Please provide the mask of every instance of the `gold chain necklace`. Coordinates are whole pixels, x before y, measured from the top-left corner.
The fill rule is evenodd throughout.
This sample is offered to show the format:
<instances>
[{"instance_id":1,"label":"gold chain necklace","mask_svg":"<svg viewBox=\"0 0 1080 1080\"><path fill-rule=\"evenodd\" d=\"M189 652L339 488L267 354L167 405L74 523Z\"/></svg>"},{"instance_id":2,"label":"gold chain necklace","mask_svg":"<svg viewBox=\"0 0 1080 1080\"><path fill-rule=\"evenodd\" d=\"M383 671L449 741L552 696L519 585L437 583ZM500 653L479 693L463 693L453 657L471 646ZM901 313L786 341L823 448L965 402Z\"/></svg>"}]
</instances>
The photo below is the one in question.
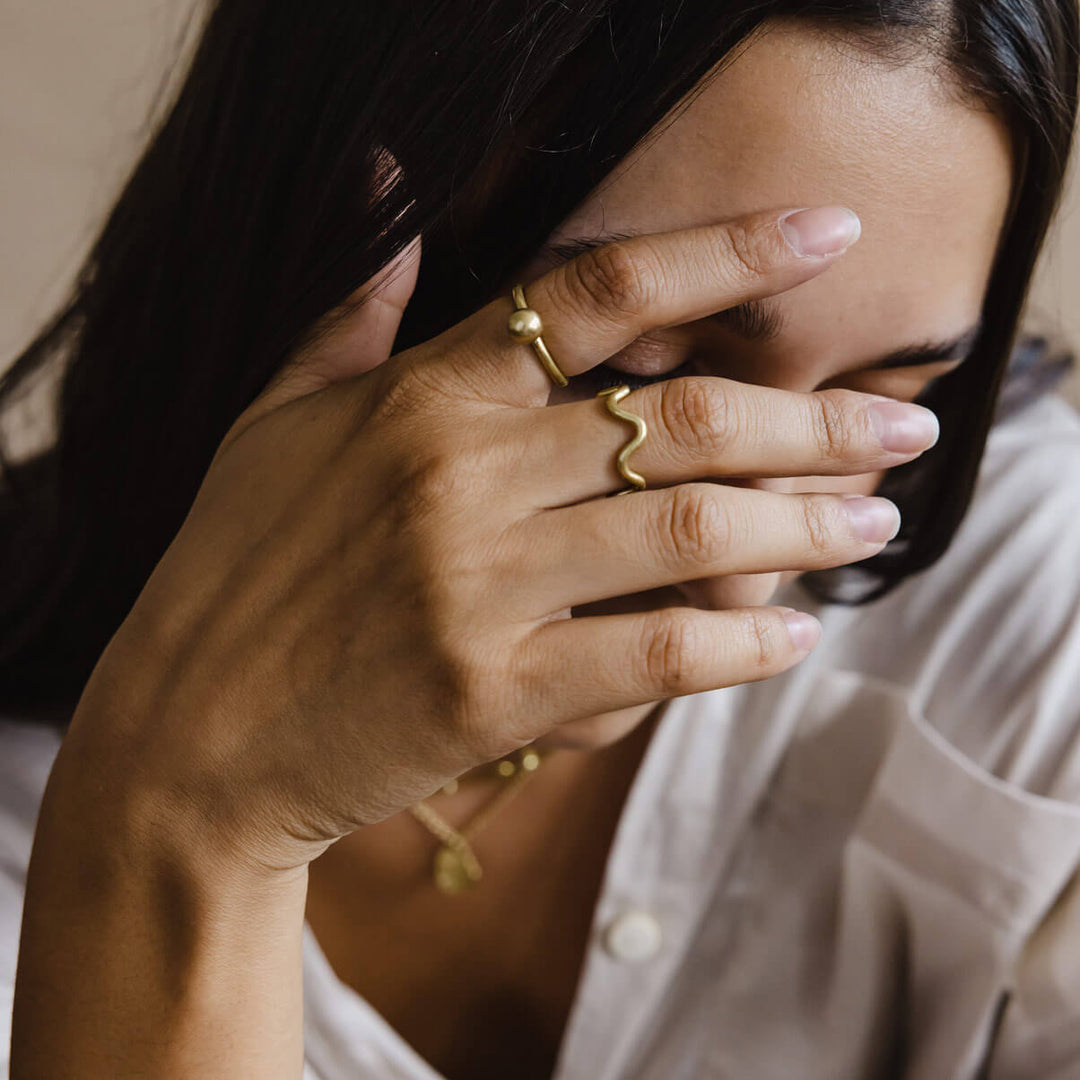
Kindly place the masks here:
<instances>
[{"instance_id":1,"label":"gold chain necklace","mask_svg":"<svg viewBox=\"0 0 1080 1080\"><path fill-rule=\"evenodd\" d=\"M514 757L505 757L492 764L488 771L509 782L496 796L459 830L454 828L437 812L423 800L409 807L409 811L441 842L433 861L433 879L440 891L448 895L458 894L474 887L482 879L482 869L470 842L476 835L516 794L537 769L542 760L542 754L528 746ZM452 779L440 789L446 794L453 794L459 789L460 781Z\"/></svg>"}]
</instances>

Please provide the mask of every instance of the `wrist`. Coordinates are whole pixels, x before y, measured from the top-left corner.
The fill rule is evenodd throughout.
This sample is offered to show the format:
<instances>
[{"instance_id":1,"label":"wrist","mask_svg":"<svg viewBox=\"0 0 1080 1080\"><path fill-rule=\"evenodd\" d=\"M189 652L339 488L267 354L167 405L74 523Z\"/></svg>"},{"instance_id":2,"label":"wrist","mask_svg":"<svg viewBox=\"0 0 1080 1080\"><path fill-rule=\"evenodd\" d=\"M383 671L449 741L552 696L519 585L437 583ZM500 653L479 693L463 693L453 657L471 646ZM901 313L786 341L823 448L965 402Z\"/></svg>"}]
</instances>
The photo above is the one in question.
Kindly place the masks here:
<instances>
[{"instance_id":1,"label":"wrist","mask_svg":"<svg viewBox=\"0 0 1080 1080\"><path fill-rule=\"evenodd\" d=\"M296 1075L295 1063L302 1057L301 940L308 868L274 873L214 843L200 843L203 827L181 802L141 783L141 771L120 769L115 750L79 736L61 747L42 801L27 880L12 1029L12 1074L124 1078L139 1076Z\"/></svg>"},{"instance_id":2,"label":"wrist","mask_svg":"<svg viewBox=\"0 0 1080 1080\"><path fill-rule=\"evenodd\" d=\"M211 889L241 896L248 892L258 895L292 891L296 882L306 882L306 862L288 864L263 857L251 824L236 806L214 795L224 786L220 777L206 776L196 753L166 754L118 709L91 709L83 701L79 706L53 764L42 805L42 822L71 839L81 834L99 859L112 859L136 872L157 872L167 868Z\"/></svg>"}]
</instances>

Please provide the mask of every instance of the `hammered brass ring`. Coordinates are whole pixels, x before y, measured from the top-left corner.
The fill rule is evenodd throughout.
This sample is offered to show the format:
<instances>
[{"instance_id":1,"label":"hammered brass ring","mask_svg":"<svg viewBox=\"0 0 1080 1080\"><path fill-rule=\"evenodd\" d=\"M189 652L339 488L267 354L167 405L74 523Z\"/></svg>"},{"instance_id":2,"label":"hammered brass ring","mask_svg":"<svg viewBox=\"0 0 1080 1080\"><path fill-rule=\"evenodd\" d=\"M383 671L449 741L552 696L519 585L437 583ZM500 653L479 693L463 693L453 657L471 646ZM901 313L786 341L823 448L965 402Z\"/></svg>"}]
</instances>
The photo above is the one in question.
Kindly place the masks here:
<instances>
[{"instance_id":1,"label":"hammered brass ring","mask_svg":"<svg viewBox=\"0 0 1080 1080\"><path fill-rule=\"evenodd\" d=\"M626 494L645 489L646 483L644 477L629 466L628 460L633 451L642 445L647 435L647 427L643 418L620 408L617 404L632 391L626 383L599 391L597 397L603 400L608 412L617 419L630 423L635 429L635 434L631 439L619 452L616 459L616 467L624 479L632 486L614 494Z\"/></svg>"},{"instance_id":2,"label":"hammered brass ring","mask_svg":"<svg viewBox=\"0 0 1080 1080\"><path fill-rule=\"evenodd\" d=\"M522 285L518 284L512 288L512 297L515 307L508 320L508 330L515 342L532 346L545 371L555 385L562 387L568 386L568 380L556 364L542 339L543 325L539 314L528 306Z\"/></svg>"}]
</instances>

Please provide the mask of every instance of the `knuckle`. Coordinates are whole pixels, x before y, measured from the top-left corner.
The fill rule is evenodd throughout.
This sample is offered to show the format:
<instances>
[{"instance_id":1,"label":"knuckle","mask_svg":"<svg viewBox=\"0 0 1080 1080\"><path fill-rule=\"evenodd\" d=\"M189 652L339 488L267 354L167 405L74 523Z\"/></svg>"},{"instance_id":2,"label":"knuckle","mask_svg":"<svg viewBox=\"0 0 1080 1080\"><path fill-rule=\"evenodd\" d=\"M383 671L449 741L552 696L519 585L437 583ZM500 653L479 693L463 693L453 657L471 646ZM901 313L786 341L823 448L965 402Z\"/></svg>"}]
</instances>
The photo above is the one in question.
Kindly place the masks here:
<instances>
[{"instance_id":1,"label":"knuckle","mask_svg":"<svg viewBox=\"0 0 1080 1080\"><path fill-rule=\"evenodd\" d=\"M814 429L820 451L824 457L836 460L844 460L851 451L855 440L855 432L849 420L849 410L846 406L845 395L829 391L822 391L815 394L816 408L814 419Z\"/></svg>"},{"instance_id":2,"label":"knuckle","mask_svg":"<svg viewBox=\"0 0 1080 1080\"><path fill-rule=\"evenodd\" d=\"M759 672L765 673L773 671L783 658L784 652L779 640L774 620L759 612L751 610L746 613L744 625L750 660Z\"/></svg>"},{"instance_id":3,"label":"knuckle","mask_svg":"<svg viewBox=\"0 0 1080 1080\"><path fill-rule=\"evenodd\" d=\"M802 497L801 503L803 519L804 533L810 551L819 559L827 560L835 549L833 519L833 496L810 496Z\"/></svg>"},{"instance_id":4,"label":"knuckle","mask_svg":"<svg viewBox=\"0 0 1080 1080\"><path fill-rule=\"evenodd\" d=\"M514 650L498 635L477 629L476 623L444 584L436 590L425 588L421 610L416 613L410 662L416 671L417 701L426 701L437 715L440 729L453 737L455 742L479 753L498 750L497 740L506 738L503 717L507 716L508 694L514 683Z\"/></svg>"},{"instance_id":5,"label":"knuckle","mask_svg":"<svg viewBox=\"0 0 1080 1080\"><path fill-rule=\"evenodd\" d=\"M408 454L399 461L393 480L393 492L397 523L402 526L430 518L432 514L454 510L467 498L467 493L477 486L478 465L464 446L446 438L430 438L423 446L410 448Z\"/></svg>"},{"instance_id":6,"label":"knuckle","mask_svg":"<svg viewBox=\"0 0 1080 1080\"><path fill-rule=\"evenodd\" d=\"M699 635L694 621L673 612L660 612L646 621L641 669L649 683L643 689L648 693L659 692L665 696L677 696L691 691L701 648Z\"/></svg>"},{"instance_id":7,"label":"knuckle","mask_svg":"<svg viewBox=\"0 0 1080 1080\"><path fill-rule=\"evenodd\" d=\"M671 488L664 524L666 544L673 549L678 564L706 568L715 561L718 549L727 539L729 528L726 512L709 486L702 484L684 484Z\"/></svg>"},{"instance_id":8,"label":"knuckle","mask_svg":"<svg viewBox=\"0 0 1080 1080\"><path fill-rule=\"evenodd\" d=\"M390 369L376 370L375 377L377 383L373 413L376 418L384 420L413 416L435 398L427 375L418 365L395 365Z\"/></svg>"},{"instance_id":9,"label":"knuckle","mask_svg":"<svg viewBox=\"0 0 1080 1080\"><path fill-rule=\"evenodd\" d=\"M655 277L642 257L629 246L621 243L611 243L587 252L566 265L567 283L572 293L588 308L621 315L637 315L647 308L655 293Z\"/></svg>"},{"instance_id":10,"label":"knuckle","mask_svg":"<svg viewBox=\"0 0 1080 1080\"><path fill-rule=\"evenodd\" d=\"M475 657L461 658L453 682L456 705L450 714L452 727L457 742L468 748L470 756L486 760L497 757L507 752L508 733L503 724L494 718L503 715L504 711L499 705L504 688L500 678L502 667L497 657L478 650Z\"/></svg>"},{"instance_id":11,"label":"knuckle","mask_svg":"<svg viewBox=\"0 0 1080 1080\"><path fill-rule=\"evenodd\" d=\"M733 223L723 231L726 242L728 261L740 278L755 280L764 275L770 268L770 261L766 256L759 241L759 233L740 223Z\"/></svg>"},{"instance_id":12,"label":"knuckle","mask_svg":"<svg viewBox=\"0 0 1080 1080\"><path fill-rule=\"evenodd\" d=\"M658 411L665 438L661 442L666 444L681 457L687 453L712 455L724 452L735 436L734 410L732 406L730 389L716 380L706 381L693 378L680 378L661 384Z\"/></svg>"}]
</instances>

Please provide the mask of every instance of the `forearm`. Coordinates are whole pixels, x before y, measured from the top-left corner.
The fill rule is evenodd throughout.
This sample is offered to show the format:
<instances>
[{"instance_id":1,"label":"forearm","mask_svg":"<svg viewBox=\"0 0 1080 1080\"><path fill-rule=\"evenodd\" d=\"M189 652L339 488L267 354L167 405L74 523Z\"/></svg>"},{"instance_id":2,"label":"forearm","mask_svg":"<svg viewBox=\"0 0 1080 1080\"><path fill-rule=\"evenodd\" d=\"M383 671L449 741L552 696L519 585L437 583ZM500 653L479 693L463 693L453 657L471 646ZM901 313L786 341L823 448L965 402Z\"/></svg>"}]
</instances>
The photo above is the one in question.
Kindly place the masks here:
<instances>
[{"instance_id":1,"label":"forearm","mask_svg":"<svg viewBox=\"0 0 1080 1080\"><path fill-rule=\"evenodd\" d=\"M302 932L307 878L306 867L288 874L271 874L228 858L212 844L202 845L193 818L179 813L173 830L156 820L170 815L139 813L149 805L123 776L94 775L64 744L44 796L29 869L14 1004L11 1077L15 1080L101 1080L259 1077L268 1080L299 1080L302 1070Z\"/></svg>"}]
</instances>

